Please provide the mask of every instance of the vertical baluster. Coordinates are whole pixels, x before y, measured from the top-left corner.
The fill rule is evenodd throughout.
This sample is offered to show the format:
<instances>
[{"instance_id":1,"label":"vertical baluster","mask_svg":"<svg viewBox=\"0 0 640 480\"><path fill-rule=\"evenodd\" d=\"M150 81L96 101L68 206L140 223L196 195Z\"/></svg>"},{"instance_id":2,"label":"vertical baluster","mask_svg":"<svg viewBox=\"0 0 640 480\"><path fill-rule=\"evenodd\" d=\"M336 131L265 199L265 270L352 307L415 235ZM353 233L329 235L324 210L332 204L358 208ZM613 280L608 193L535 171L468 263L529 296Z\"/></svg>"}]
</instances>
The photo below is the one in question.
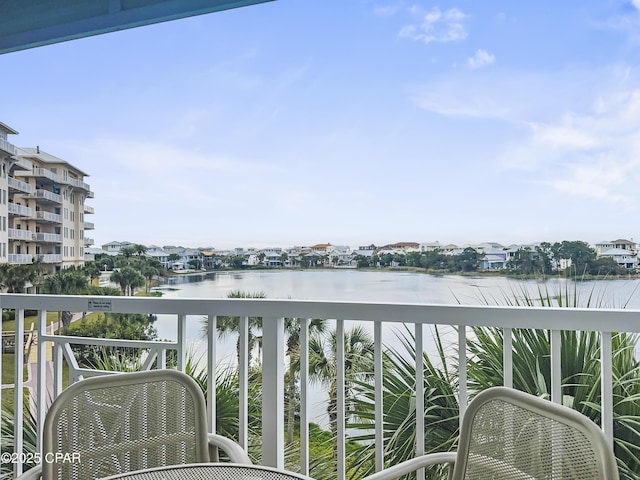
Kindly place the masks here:
<instances>
[{"instance_id":1,"label":"vertical baluster","mask_svg":"<svg viewBox=\"0 0 640 480\"><path fill-rule=\"evenodd\" d=\"M551 366L551 401L560 404L562 403L562 389L561 384L562 380L561 367L561 330L552 330L550 334Z\"/></svg>"},{"instance_id":2,"label":"vertical baluster","mask_svg":"<svg viewBox=\"0 0 640 480\"><path fill-rule=\"evenodd\" d=\"M248 337L249 329L249 317L245 316L239 319L240 324L239 333L240 334L239 341L239 395L239 444L246 449L248 448L248 383L249 361L249 341Z\"/></svg>"},{"instance_id":3,"label":"vertical baluster","mask_svg":"<svg viewBox=\"0 0 640 480\"><path fill-rule=\"evenodd\" d=\"M505 387L513 388L513 349L512 328L503 328L503 371L504 383L503 383Z\"/></svg>"},{"instance_id":4,"label":"vertical baluster","mask_svg":"<svg viewBox=\"0 0 640 480\"><path fill-rule=\"evenodd\" d=\"M382 420L384 416L383 407L383 383L382 360L382 322L376 321L374 324L374 387L375 409L375 471L381 471L384 466L384 448L383 425Z\"/></svg>"},{"instance_id":5,"label":"vertical baluster","mask_svg":"<svg viewBox=\"0 0 640 480\"><path fill-rule=\"evenodd\" d=\"M610 445L613 446L613 389L612 366L612 336L611 332L601 332L601 369L602 415L601 426Z\"/></svg>"},{"instance_id":6,"label":"vertical baluster","mask_svg":"<svg viewBox=\"0 0 640 480\"><path fill-rule=\"evenodd\" d=\"M15 361L14 380L15 385L14 396L14 451L19 459L23 451L23 439L24 391L23 393L24 385L24 309L16 309L15 322L16 322L15 337L15 350L14 357ZM19 461L14 464L14 472L16 477L22 473L22 462Z\"/></svg>"},{"instance_id":7,"label":"vertical baluster","mask_svg":"<svg viewBox=\"0 0 640 480\"><path fill-rule=\"evenodd\" d=\"M336 367L337 375L336 384L337 396L336 395L337 404L337 480L345 480L345 418L346 414L345 409L345 349L344 320L338 319L336 322Z\"/></svg>"},{"instance_id":8,"label":"vertical baluster","mask_svg":"<svg viewBox=\"0 0 640 480\"><path fill-rule=\"evenodd\" d=\"M466 327L462 325L458 325L458 354L459 376L459 423L462 427L462 419L468 403L467 380L467 358L466 335Z\"/></svg>"},{"instance_id":9,"label":"vertical baluster","mask_svg":"<svg viewBox=\"0 0 640 480\"><path fill-rule=\"evenodd\" d=\"M182 372L184 372L186 367L186 314L178 314L178 327L177 338L178 342L177 355L177 369Z\"/></svg>"},{"instance_id":10,"label":"vertical baluster","mask_svg":"<svg viewBox=\"0 0 640 480\"><path fill-rule=\"evenodd\" d=\"M310 319L302 319L300 326L300 396L301 400L300 405L300 449L301 459L300 457L301 472L304 476L309 474L309 417L308 415L309 391L309 333Z\"/></svg>"},{"instance_id":11,"label":"vertical baluster","mask_svg":"<svg viewBox=\"0 0 640 480\"><path fill-rule=\"evenodd\" d=\"M42 453L42 436L44 420L46 412L47 364L46 343L43 339L46 334L46 327L47 314L46 310L40 310L38 314L37 341L37 423L37 451Z\"/></svg>"},{"instance_id":12,"label":"vertical baluster","mask_svg":"<svg viewBox=\"0 0 640 480\"><path fill-rule=\"evenodd\" d=\"M207 318L207 344L208 348L207 353L207 399L208 431L211 433L216 433L216 379L217 375L216 366L216 319L215 315L210 314Z\"/></svg>"},{"instance_id":13,"label":"vertical baluster","mask_svg":"<svg viewBox=\"0 0 640 480\"><path fill-rule=\"evenodd\" d=\"M424 400L425 395L424 386L424 369L423 356L424 352L423 331L423 325L419 323L415 323L415 345L416 357L415 361L416 381L416 458L425 454L425 422L424 413L425 409ZM422 468L417 471L417 480L424 480L425 469Z\"/></svg>"},{"instance_id":14,"label":"vertical baluster","mask_svg":"<svg viewBox=\"0 0 640 480\"><path fill-rule=\"evenodd\" d=\"M277 468L284 468L284 335L284 318L263 318L263 366L262 370L263 382L262 417L263 428L262 449L262 464Z\"/></svg>"}]
</instances>

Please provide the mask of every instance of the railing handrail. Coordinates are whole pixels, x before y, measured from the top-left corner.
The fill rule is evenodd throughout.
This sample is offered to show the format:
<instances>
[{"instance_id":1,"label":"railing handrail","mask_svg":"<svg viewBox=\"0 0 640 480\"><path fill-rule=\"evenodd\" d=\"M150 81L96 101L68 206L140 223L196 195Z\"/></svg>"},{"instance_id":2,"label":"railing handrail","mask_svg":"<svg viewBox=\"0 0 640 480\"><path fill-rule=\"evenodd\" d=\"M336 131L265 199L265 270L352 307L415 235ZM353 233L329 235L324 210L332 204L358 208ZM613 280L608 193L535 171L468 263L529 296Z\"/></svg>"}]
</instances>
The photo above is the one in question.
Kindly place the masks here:
<instances>
[{"instance_id":1,"label":"railing handrail","mask_svg":"<svg viewBox=\"0 0 640 480\"><path fill-rule=\"evenodd\" d=\"M348 320L393 323L407 323L508 328L522 328L640 333L640 310L636 309L503 306L426 304L412 303L295 300L287 299L211 299L193 298L185 299L148 297L39 295L2 293L0 297L0 308L17 308L78 311L92 311L88 307L89 300L105 299L111 302L111 313L138 313L237 316L344 319ZM531 319L535 311L544 312L544 318Z\"/></svg>"}]
</instances>

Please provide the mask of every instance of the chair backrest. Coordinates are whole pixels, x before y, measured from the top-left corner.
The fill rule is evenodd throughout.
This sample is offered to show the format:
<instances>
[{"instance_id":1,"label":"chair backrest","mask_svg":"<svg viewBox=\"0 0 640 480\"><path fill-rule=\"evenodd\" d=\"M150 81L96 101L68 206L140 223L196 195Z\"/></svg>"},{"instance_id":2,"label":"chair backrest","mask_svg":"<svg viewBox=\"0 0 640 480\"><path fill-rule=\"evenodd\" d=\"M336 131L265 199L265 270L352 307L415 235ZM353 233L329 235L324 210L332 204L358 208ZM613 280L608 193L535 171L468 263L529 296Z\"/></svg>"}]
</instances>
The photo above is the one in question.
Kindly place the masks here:
<instances>
[{"instance_id":1,"label":"chair backrest","mask_svg":"<svg viewBox=\"0 0 640 480\"><path fill-rule=\"evenodd\" d=\"M470 404L463 419L456 463L452 478L468 480L484 480L494 478L513 480L619 480L618 472L613 452L602 431L588 418L574 410L528 394L505 387L495 387L484 391L477 395Z\"/></svg>"},{"instance_id":2,"label":"chair backrest","mask_svg":"<svg viewBox=\"0 0 640 480\"><path fill-rule=\"evenodd\" d=\"M206 424L206 410L203 394L195 381L185 374L172 370L149 371L94 377L76 383L66 389L55 399L45 418L43 434L43 480L88 480L146 468L209 461Z\"/></svg>"}]
</instances>

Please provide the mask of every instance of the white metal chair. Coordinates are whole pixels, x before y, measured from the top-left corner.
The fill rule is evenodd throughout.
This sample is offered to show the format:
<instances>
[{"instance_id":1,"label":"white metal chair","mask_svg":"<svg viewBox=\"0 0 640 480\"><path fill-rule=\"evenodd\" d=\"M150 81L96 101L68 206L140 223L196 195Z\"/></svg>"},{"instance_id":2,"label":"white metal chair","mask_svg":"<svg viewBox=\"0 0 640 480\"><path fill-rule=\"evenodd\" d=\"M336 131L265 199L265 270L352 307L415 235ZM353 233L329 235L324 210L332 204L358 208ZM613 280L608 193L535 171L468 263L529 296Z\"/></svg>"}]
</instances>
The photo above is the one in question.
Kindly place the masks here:
<instances>
[{"instance_id":1,"label":"white metal chair","mask_svg":"<svg viewBox=\"0 0 640 480\"><path fill-rule=\"evenodd\" d=\"M217 448L222 449L232 462L251 465L248 455L241 447L228 438L207 433L205 400L199 386L190 376L174 370L156 370L150 371L110 375L90 378L76 383L64 390L53 402L45 418L43 436L43 464L26 472L20 479L25 480L39 478L41 473L43 480L88 480L142 469L172 465L207 462L217 454ZM52 461L57 453L60 461Z\"/></svg>"},{"instance_id":2,"label":"white metal chair","mask_svg":"<svg viewBox=\"0 0 640 480\"><path fill-rule=\"evenodd\" d=\"M469 405L463 419L457 452L429 454L409 460L369 476L365 480L391 480L428 466L445 463L450 465L449 478L453 480L618 480L619 476L614 454L603 433L590 419L571 409L531 395L505 387L494 387L479 393Z\"/></svg>"}]
</instances>

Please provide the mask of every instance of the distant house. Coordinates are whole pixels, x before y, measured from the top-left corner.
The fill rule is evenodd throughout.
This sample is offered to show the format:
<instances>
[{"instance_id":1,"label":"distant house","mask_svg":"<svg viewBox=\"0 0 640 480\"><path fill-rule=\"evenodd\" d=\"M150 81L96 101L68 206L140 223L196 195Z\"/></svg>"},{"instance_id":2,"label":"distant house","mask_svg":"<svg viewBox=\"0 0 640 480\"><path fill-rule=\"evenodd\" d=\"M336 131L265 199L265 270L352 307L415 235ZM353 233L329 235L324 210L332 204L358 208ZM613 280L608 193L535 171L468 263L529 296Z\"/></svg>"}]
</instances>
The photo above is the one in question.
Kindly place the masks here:
<instances>
[{"instance_id":1,"label":"distant house","mask_svg":"<svg viewBox=\"0 0 640 480\"><path fill-rule=\"evenodd\" d=\"M333 246L329 243L324 243L322 244L317 244L310 247L312 252L322 253L326 253L328 247Z\"/></svg>"},{"instance_id":2,"label":"distant house","mask_svg":"<svg viewBox=\"0 0 640 480\"><path fill-rule=\"evenodd\" d=\"M416 252L420 251L420 244L416 242L398 242L393 244L387 245L383 248L387 248L395 250L400 250L407 253L410 252Z\"/></svg>"},{"instance_id":3,"label":"distant house","mask_svg":"<svg viewBox=\"0 0 640 480\"><path fill-rule=\"evenodd\" d=\"M599 257L604 258L610 258L614 260L619 266L629 269L634 269L638 267L638 260L637 256L635 252L629 249L621 248L611 248L600 253Z\"/></svg>"},{"instance_id":4,"label":"distant house","mask_svg":"<svg viewBox=\"0 0 640 480\"><path fill-rule=\"evenodd\" d=\"M115 241L113 241L106 244L102 245L102 250L106 251L108 253L116 253L120 252L122 248L131 247L135 244L132 243L127 241L121 242Z\"/></svg>"},{"instance_id":5,"label":"distant house","mask_svg":"<svg viewBox=\"0 0 640 480\"><path fill-rule=\"evenodd\" d=\"M619 239L612 241L606 241L600 242L595 244L595 249L598 256L600 256L606 251L613 249L626 250L637 254L637 244L632 240Z\"/></svg>"},{"instance_id":6,"label":"distant house","mask_svg":"<svg viewBox=\"0 0 640 480\"><path fill-rule=\"evenodd\" d=\"M480 261L480 270L495 270L502 269L506 268L507 262L507 252L502 252L500 253L495 253L485 254Z\"/></svg>"},{"instance_id":7,"label":"distant house","mask_svg":"<svg viewBox=\"0 0 640 480\"><path fill-rule=\"evenodd\" d=\"M424 253L425 252L430 252L439 250L441 246L440 245L438 241L434 242L430 242L422 243L419 246L419 250Z\"/></svg>"}]
</instances>

